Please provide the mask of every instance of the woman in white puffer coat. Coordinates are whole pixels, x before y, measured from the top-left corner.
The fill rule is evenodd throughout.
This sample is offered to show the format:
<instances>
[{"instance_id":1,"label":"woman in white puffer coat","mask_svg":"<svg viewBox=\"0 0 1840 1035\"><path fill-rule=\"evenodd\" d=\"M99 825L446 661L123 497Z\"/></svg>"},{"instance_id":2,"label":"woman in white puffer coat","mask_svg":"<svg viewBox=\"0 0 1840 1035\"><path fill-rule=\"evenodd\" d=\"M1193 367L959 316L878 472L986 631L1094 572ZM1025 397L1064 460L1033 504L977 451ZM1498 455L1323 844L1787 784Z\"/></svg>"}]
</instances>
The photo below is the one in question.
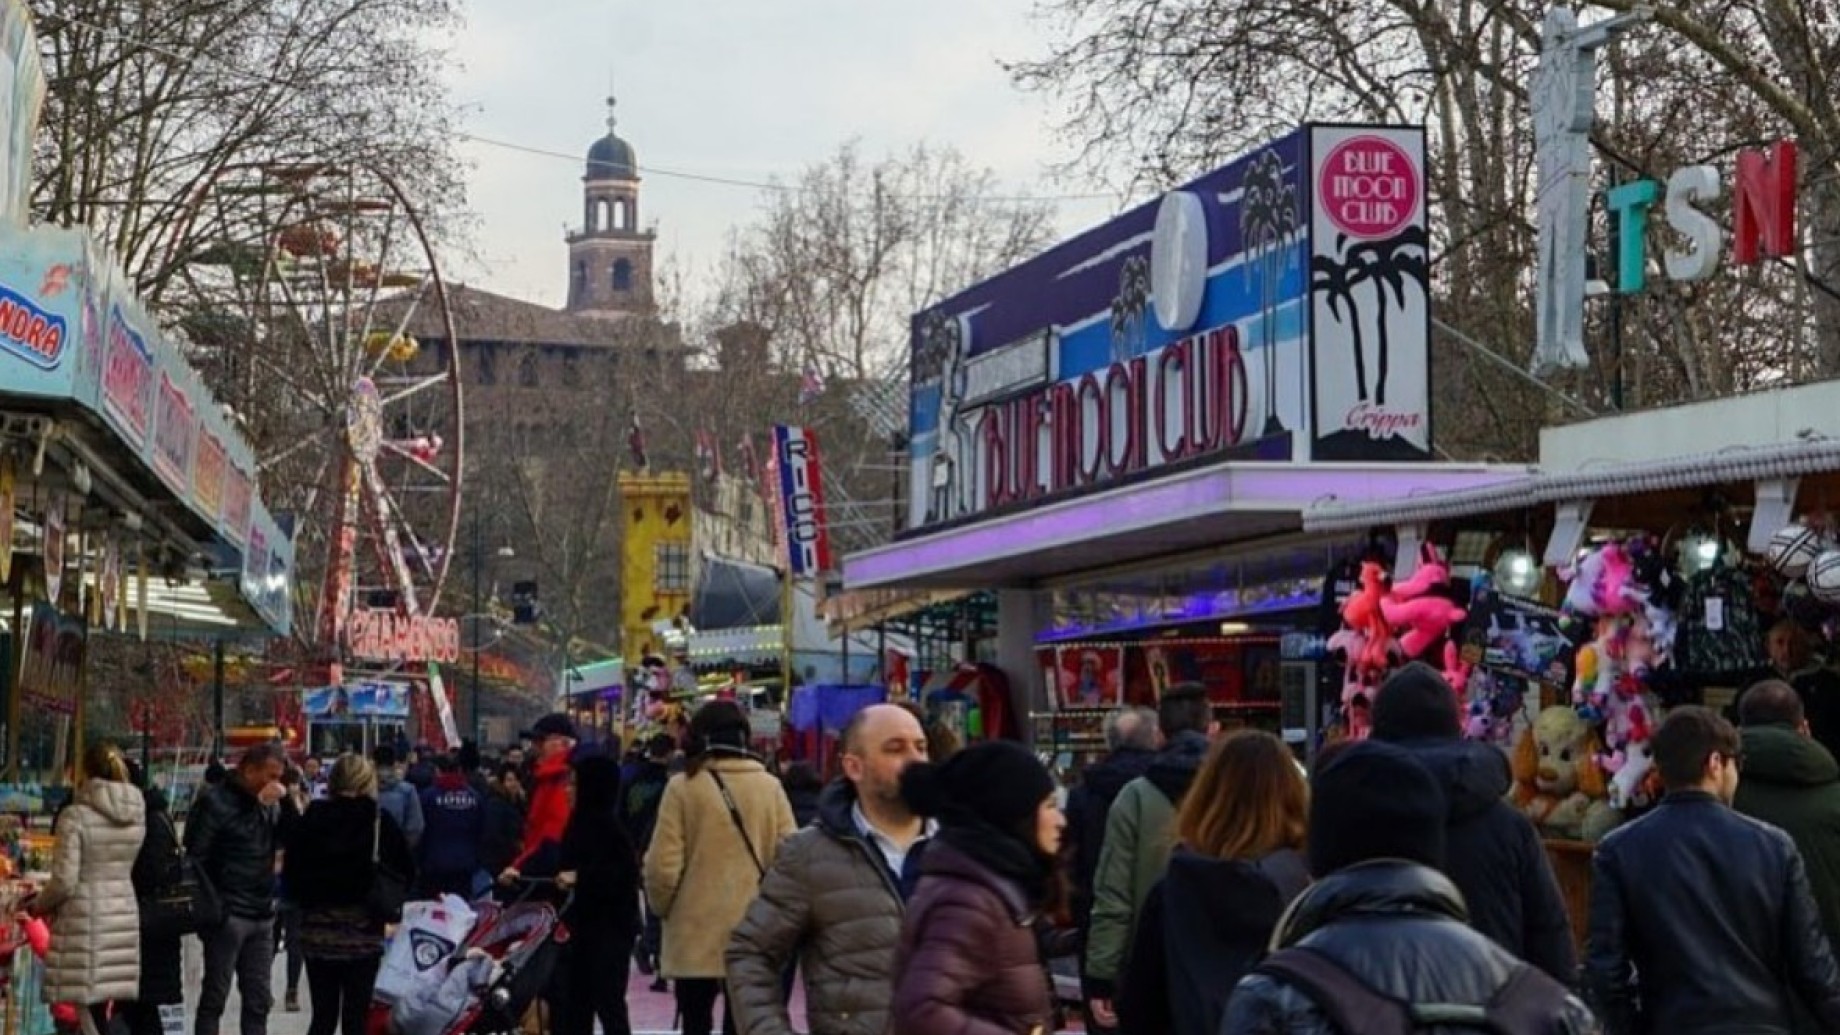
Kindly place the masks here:
<instances>
[{"instance_id":1,"label":"woman in white puffer coat","mask_svg":"<svg viewBox=\"0 0 1840 1035\"><path fill-rule=\"evenodd\" d=\"M132 882L132 868L145 835L145 797L130 781L126 762L115 745L96 741L84 753L84 779L57 821L51 879L33 904L33 912L50 917L50 945L45 961L44 995L48 1002L68 1002L92 1008L82 1014L85 1035L101 1030L110 1000L132 1000L138 994L140 949L138 904Z\"/></svg>"}]
</instances>

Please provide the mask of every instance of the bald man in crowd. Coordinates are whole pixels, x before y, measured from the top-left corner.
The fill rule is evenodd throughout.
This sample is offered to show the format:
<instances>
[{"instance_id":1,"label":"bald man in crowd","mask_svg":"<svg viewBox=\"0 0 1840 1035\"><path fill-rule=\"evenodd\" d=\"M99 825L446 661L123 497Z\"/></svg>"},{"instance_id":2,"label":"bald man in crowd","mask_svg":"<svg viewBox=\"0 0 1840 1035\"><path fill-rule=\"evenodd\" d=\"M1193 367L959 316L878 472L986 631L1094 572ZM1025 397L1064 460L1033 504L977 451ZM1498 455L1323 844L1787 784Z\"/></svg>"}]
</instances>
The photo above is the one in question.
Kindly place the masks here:
<instances>
[{"instance_id":1,"label":"bald man in crowd","mask_svg":"<svg viewBox=\"0 0 1840 1035\"><path fill-rule=\"evenodd\" d=\"M786 839L761 884L759 893L732 936L726 955L728 997L738 1035L793 1035L782 977L797 955L806 981L809 1029L812 1035L882 1035L888 1029L895 960L906 903L918 881L920 856L936 825L913 814L900 795L900 774L910 763L928 759L928 736L912 712L898 705L873 705L857 713L839 737L843 775L821 793L817 822Z\"/></svg>"}]
</instances>

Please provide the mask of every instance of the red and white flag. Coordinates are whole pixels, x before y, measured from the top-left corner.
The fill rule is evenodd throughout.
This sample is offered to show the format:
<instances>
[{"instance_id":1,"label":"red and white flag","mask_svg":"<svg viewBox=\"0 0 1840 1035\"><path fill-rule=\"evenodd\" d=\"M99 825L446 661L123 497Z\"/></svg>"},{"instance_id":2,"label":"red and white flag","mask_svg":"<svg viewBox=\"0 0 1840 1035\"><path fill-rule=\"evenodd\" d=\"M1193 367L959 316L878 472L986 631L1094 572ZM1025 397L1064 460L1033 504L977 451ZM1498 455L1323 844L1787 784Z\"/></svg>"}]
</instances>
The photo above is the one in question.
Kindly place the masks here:
<instances>
[{"instance_id":1,"label":"red and white flag","mask_svg":"<svg viewBox=\"0 0 1840 1035\"><path fill-rule=\"evenodd\" d=\"M715 482L722 473L722 464L718 446L714 433L706 429L699 429L696 433L696 444L695 449L699 472L706 482Z\"/></svg>"},{"instance_id":2,"label":"red and white flag","mask_svg":"<svg viewBox=\"0 0 1840 1035\"><path fill-rule=\"evenodd\" d=\"M743 432L738 441L737 454L740 465L740 476L750 484L758 482L760 474L758 459L751 434Z\"/></svg>"},{"instance_id":3,"label":"red and white flag","mask_svg":"<svg viewBox=\"0 0 1840 1035\"><path fill-rule=\"evenodd\" d=\"M799 401L800 406L808 405L824 393L826 386L824 378L815 362L808 360L804 367L800 382Z\"/></svg>"}]
</instances>

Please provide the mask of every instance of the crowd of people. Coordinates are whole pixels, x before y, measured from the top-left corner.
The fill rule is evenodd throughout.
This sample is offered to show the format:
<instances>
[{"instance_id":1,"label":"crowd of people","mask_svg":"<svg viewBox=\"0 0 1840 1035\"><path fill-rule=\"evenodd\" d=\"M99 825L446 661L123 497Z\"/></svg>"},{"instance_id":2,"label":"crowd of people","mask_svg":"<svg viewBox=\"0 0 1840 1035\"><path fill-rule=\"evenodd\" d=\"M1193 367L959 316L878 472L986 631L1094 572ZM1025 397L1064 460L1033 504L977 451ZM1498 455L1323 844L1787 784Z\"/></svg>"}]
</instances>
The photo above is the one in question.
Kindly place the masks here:
<instances>
[{"instance_id":1,"label":"crowd of people","mask_svg":"<svg viewBox=\"0 0 1840 1035\"><path fill-rule=\"evenodd\" d=\"M161 796L112 745L92 744L72 803L60 817L53 878L32 906L53 921L45 995L82 1006L85 1030L159 1031L159 1006L182 999L181 937L148 927L148 906L191 865L214 886L223 914L205 931L194 1035L217 1035L233 981L241 993L240 1035L266 1035L276 946L287 949L285 1009L295 1010L304 971L312 1035L362 1035L390 919L376 908L379 884L400 879L418 895L475 897L538 880L555 883L570 936L547 999L559 1035L630 1035L625 989L633 965L673 993L684 1033L733 1035L791 1035L793 982L805 985L805 1027L816 1035L990 1035L1055 1031L1061 1022L1047 961L1078 957L1087 1031L1191 1035L1486 1030L1502 1032L1811 1032L1840 1030L1840 975L1831 948L1840 903L1840 764L1811 734L1801 693L1787 682L1763 681L1739 698L1740 729L1706 708L1676 707L1653 733L1652 752L1667 792L1660 805L1599 843L1582 962L1552 868L1530 821L1507 802L1508 762L1496 748L1463 739L1455 695L1436 670L1415 663L1397 672L1375 696L1370 739L1325 748L1308 775L1285 744L1264 731L1220 731L1199 685L1172 687L1156 709L1123 708L1107 720L1110 754L1066 794L1030 749L1004 741L943 746L910 704L873 705L857 713L838 738L838 778L825 785L811 772L772 773L752 752L748 715L731 701L708 702L691 717L682 743L660 736L622 758L579 743L565 715L545 716L522 747L487 765L469 748L453 756L399 758L392 748L293 767L278 747L253 747L195 802L181 832Z\"/></svg>"}]
</instances>

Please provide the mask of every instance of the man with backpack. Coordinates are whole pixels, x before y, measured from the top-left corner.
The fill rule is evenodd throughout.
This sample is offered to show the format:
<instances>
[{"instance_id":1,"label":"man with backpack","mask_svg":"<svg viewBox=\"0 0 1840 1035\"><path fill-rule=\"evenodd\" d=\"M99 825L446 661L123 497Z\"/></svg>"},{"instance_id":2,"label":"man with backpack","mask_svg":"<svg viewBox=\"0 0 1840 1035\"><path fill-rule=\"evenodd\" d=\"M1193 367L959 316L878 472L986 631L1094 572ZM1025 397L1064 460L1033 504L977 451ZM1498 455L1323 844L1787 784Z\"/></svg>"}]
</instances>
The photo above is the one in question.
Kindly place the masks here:
<instances>
[{"instance_id":1,"label":"man with backpack","mask_svg":"<svg viewBox=\"0 0 1840 1035\"><path fill-rule=\"evenodd\" d=\"M1546 974L1512 955L1470 926L1461 894L1442 872L1448 808L1440 783L1410 753L1394 745L1370 740L1332 750L1312 780L1308 850L1310 868L1317 881L1293 903L1273 938L1274 952L1236 986L1220 1035L1402 1035L1419 1030L1496 1032L1502 1035L1591 1035L1599 1030L1589 1008Z\"/></svg>"},{"instance_id":2,"label":"man with backpack","mask_svg":"<svg viewBox=\"0 0 1840 1035\"><path fill-rule=\"evenodd\" d=\"M1826 1032L1840 1031L1840 973L1822 927L1800 854L1788 833L1733 811L1742 760L1741 738L1729 722L1705 707L1685 706L1673 709L1652 735L1650 747L1667 793L1658 808L1605 836L1595 855L1585 973L1588 988L1612 1035L1657 1032L1679 1035L1732 1032L1787 1033L1794 1031L1792 997L1798 997Z\"/></svg>"}]
</instances>

